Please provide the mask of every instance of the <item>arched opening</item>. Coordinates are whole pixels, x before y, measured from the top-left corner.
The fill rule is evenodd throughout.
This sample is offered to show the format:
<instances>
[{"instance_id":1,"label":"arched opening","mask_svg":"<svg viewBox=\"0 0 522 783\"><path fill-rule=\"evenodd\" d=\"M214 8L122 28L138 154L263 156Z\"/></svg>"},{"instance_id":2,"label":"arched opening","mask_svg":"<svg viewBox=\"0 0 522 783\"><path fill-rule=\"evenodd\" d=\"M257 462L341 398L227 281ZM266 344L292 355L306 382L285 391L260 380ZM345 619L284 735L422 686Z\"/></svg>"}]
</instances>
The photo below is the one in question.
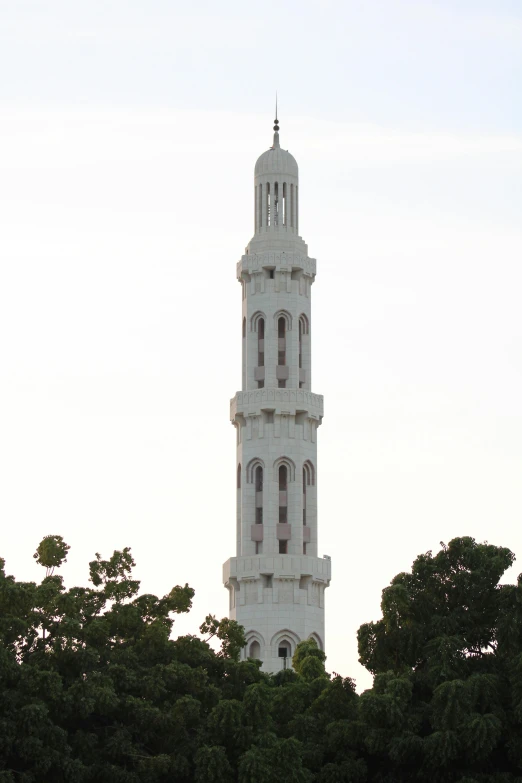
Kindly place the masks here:
<instances>
[{"instance_id":1,"label":"arched opening","mask_svg":"<svg viewBox=\"0 0 522 783\"><path fill-rule=\"evenodd\" d=\"M283 183L282 204L282 221L284 226L288 225L287 224L287 182Z\"/></svg>"},{"instance_id":2,"label":"arched opening","mask_svg":"<svg viewBox=\"0 0 522 783\"><path fill-rule=\"evenodd\" d=\"M274 182L274 194L273 217L273 223L275 226L279 225L279 187L278 182Z\"/></svg>"},{"instance_id":3,"label":"arched opening","mask_svg":"<svg viewBox=\"0 0 522 783\"><path fill-rule=\"evenodd\" d=\"M278 657L283 660L283 667L284 669L288 668L291 664L292 652L292 645L287 639L283 639L278 642Z\"/></svg>"},{"instance_id":4,"label":"arched opening","mask_svg":"<svg viewBox=\"0 0 522 783\"><path fill-rule=\"evenodd\" d=\"M261 466L257 466L255 470L255 520L256 524L263 524L263 469Z\"/></svg>"},{"instance_id":5,"label":"arched opening","mask_svg":"<svg viewBox=\"0 0 522 783\"><path fill-rule=\"evenodd\" d=\"M264 318L260 318L257 323L258 339L258 367L264 367L264 363L265 331L265 322ZM258 388L264 388L264 379L260 379L262 380L258 380Z\"/></svg>"},{"instance_id":6,"label":"arched opening","mask_svg":"<svg viewBox=\"0 0 522 783\"><path fill-rule=\"evenodd\" d=\"M282 315L278 320L277 324L278 328L278 365L282 366L286 365L286 320ZM286 379L278 378L278 388L286 388Z\"/></svg>"},{"instance_id":7,"label":"arched opening","mask_svg":"<svg viewBox=\"0 0 522 783\"><path fill-rule=\"evenodd\" d=\"M301 319L299 319L299 370L302 371L303 365L303 327ZM300 372L299 384L299 388L303 388L305 382L301 380L301 372Z\"/></svg>"},{"instance_id":8,"label":"arched opening","mask_svg":"<svg viewBox=\"0 0 522 783\"><path fill-rule=\"evenodd\" d=\"M261 647L258 641L256 640L251 642L249 649L249 653L248 657L259 660L261 657Z\"/></svg>"},{"instance_id":9,"label":"arched opening","mask_svg":"<svg viewBox=\"0 0 522 783\"><path fill-rule=\"evenodd\" d=\"M271 200L270 183L266 183L266 225L269 226L271 225Z\"/></svg>"},{"instance_id":10,"label":"arched opening","mask_svg":"<svg viewBox=\"0 0 522 783\"><path fill-rule=\"evenodd\" d=\"M303 525L306 525L306 507L307 485L307 473L305 467L303 467L303 473L302 477L303 485Z\"/></svg>"},{"instance_id":11,"label":"arched opening","mask_svg":"<svg viewBox=\"0 0 522 783\"><path fill-rule=\"evenodd\" d=\"M286 465L280 465L278 472L279 484L279 523L288 523L288 507L287 502L288 494L287 490L288 478L288 469Z\"/></svg>"},{"instance_id":12,"label":"arched opening","mask_svg":"<svg viewBox=\"0 0 522 783\"><path fill-rule=\"evenodd\" d=\"M299 318L299 332L298 341L299 363L299 388L305 388L306 382L310 383L310 351L309 328L309 324L307 316L305 314L301 314Z\"/></svg>"},{"instance_id":13,"label":"arched opening","mask_svg":"<svg viewBox=\"0 0 522 783\"><path fill-rule=\"evenodd\" d=\"M246 384L246 317L243 317L242 326L242 389L245 390Z\"/></svg>"}]
</instances>

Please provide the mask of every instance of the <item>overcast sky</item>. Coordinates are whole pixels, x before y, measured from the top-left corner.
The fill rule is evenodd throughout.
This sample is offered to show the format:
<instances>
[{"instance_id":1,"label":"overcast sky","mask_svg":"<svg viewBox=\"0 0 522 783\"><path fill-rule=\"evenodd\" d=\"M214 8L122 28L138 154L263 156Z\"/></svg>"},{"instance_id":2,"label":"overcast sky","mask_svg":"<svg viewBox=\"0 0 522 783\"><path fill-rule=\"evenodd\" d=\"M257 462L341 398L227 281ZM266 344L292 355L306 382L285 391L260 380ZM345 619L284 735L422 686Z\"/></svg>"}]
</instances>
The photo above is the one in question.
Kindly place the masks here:
<instances>
[{"instance_id":1,"label":"overcast sky","mask_svg":"<svg viewBox=\"0 0 522 783\"><path fill-rule=\"evenodd\" d=\"M175 623L176 633L195 632L207 613L226 615L228 602L221 580L221 564L235 553L235 436L228 418L230 397L239 389L241 302L235 267L253 233L253 166L258 155L270 146L275 88L280 95L281 144L296 156L300 169L301 232L319 266L313 293L313 390L326 396L318 459L320 553L332 555L333 579L327 594L327 667L368 687L372 679L357 662L356 631L361 623L380 617L380 591L419 554L463 534L509 547L520 557L508 579L522 571L522 103L522 7L519 0L342 0L197 3L156 0L0 0L0 554L17 578L38 579L43 575L31 557L43 534L60 533L72 547L64 574L67 584L86 583L92 555L131 545L144 591L164 594L174 584L187 582L197 590L193 611Z\"/></svg>"}]
</instances>

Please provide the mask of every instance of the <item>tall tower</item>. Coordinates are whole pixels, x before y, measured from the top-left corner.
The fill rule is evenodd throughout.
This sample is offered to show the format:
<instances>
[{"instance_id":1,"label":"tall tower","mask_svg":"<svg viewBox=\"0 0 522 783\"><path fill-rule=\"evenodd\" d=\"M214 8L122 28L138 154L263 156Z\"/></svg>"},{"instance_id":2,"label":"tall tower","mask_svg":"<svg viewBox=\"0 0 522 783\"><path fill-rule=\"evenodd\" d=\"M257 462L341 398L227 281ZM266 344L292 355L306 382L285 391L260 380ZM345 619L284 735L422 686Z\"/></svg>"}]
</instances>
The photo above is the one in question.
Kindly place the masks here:
<instances>
[{"instance_id":1,"label":"tall tower","mask_svg":"<svg viewBox=\"0 0 522 783\"><path fill-rule=\"evenodd\" d=\"M311 392L311 288L316 274L316 261L308 256L308 247L299 234L299 187L297 162L291 154L279 146L279 121L275 119L273 144L256 162L254 180L254 235L236 268L242 291L242 388L231 401L231 420L236 429L237 553L224 564L224 583L230 595L230 617L245 626L247 644L242 656L260 659L266 672L276 672L290 665L297 642L313 637L324 650L324 594L331 577L330 557L318 558L317 491L317 430L323 418L323 396Z\"/></svg>"}]
</instances>

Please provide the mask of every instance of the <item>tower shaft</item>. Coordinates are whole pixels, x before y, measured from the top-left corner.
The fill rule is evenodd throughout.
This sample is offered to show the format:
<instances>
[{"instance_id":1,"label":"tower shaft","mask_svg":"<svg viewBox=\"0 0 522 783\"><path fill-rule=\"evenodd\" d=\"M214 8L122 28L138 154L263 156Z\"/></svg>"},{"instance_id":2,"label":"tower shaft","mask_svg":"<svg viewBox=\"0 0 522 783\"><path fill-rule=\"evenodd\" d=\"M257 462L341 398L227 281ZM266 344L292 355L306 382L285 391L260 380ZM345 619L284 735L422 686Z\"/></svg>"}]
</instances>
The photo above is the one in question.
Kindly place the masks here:
<instances>
[{"instance_id":1,"label":"tower shaft","mask_svg":"<svg viewBox=\"0 0 522 783\"><path fill-rule=\"evenodd\" d=\"M224 583L230 595L230 617L245 626L247 641L243 656L262 659L264 671L275 672L289 665L298 642L311 636L324 650L324 592L330 581L331 559L318 557L317 487L317 432L323 416L323 397L311 391L312 364L311 343L311 291L316 272L316 261L308 256L307 246L299 236L299 191L297 162L288 152L280 149L277 120L273 145L256 163L254 187L255 233L236 269L242 292L242 388L231 401L231 420L236 429L237 553L224 564Z\"/></svg>"}]
</instances>

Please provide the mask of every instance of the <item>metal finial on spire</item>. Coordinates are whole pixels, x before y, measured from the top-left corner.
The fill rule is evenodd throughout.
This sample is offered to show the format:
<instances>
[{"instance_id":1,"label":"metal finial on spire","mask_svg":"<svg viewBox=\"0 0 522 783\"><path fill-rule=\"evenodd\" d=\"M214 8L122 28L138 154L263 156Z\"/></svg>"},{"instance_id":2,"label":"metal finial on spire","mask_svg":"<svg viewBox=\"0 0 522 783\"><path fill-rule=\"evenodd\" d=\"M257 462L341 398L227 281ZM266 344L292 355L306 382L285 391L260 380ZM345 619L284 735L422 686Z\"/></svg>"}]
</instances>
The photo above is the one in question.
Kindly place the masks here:
<instances>
[{"instance_id":1,"label":"metal finial on spire","mask_svg":"<svg viewBox=\"0 0 522 783\"><path fill-rule=\"evenodd\" d=\"M278 132L279 131L278 110L278 103L277 90L276 93L275 114L274 127L274 131Z\"/></svg>"}]
</instances>

